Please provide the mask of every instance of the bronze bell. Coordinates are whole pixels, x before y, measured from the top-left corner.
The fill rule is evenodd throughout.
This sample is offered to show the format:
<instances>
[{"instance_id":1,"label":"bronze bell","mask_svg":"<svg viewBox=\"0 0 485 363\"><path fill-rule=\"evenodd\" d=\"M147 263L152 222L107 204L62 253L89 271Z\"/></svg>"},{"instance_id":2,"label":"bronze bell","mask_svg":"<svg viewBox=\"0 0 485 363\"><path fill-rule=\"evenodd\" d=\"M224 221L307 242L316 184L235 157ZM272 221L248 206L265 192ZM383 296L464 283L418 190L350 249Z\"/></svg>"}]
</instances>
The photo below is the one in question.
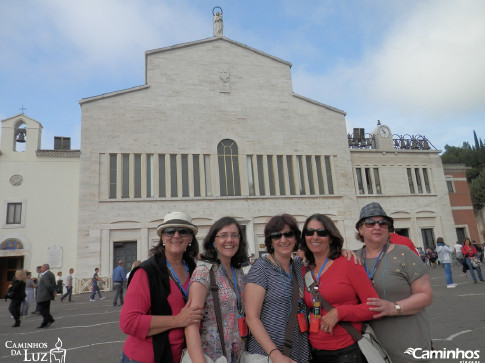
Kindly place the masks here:
<instances>
[{"instance_id":1,"label":"bronze bell","mask_svg":"<svg viewBox=\"0 0 485 363\"><path fill-rule=\"evenodd\" d=\"M16 142L23 143L27 142L26 141L25 138L26 133L26 129L17 129L16 134Z\"/></svg>"}]
</instances>

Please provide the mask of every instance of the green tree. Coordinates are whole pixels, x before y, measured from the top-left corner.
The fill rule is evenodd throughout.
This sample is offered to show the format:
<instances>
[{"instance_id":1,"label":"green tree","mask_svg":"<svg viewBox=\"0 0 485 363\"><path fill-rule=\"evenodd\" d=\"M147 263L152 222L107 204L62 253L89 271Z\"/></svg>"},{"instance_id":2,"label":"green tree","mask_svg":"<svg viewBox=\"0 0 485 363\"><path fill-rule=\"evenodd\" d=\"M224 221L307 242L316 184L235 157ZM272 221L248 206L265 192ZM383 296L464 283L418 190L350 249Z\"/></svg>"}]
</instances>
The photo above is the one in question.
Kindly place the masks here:
<instances>
[{"instance_id":1,"label":"green tree","mask_svg":"<svg viewBox=\"0 0 485 363\"><path fill-rule=\"evenodd\" d=\"M463 147L458 147L445 145L445 152L441 155L443 164L454 164L458 163L463 164L470 168L467 172L467 179L469 183L472 202L475 208L480 209L485 205L485 146L482 139L478 138L474 130L474 146L472 146L467 142L463 142Z\"/></svg>"}]
</instances>

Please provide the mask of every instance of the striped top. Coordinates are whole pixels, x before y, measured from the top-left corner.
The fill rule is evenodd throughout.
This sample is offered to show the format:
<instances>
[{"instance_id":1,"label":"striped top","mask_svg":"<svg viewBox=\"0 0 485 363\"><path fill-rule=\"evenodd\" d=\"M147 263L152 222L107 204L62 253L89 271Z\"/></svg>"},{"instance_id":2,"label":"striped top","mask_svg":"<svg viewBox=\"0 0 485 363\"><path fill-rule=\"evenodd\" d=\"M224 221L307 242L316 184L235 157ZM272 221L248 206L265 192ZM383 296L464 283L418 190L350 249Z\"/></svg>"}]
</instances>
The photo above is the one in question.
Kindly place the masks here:
<instances>
[{"instance_id":1,"label":"striped top","mask_svg":"<svg viewBox=\"0 0 485 363\"><path fill-rule=\"evenodd\" d=\"M269 336L282 353L285 336L288 324L288 318L290 313L292 288L289 277L285 272L281 273L279 267L275 266L266 258L260 258L255 261L250 270L247 277L247 283L254 283L264 288L266 293L261 310L261 314L260 318ZM309 349L307 333L301 333L299 329L298 322L295 322L293 337L293 347L291 351L291 358L299 363L307 363L309 360ZM293 261L293 269L295 269L297 275L301 296L303 293L302 261L299 258ZM255 338L251 335L248 342L248 352L267 355Z\"/></svg>"}]
</instances>

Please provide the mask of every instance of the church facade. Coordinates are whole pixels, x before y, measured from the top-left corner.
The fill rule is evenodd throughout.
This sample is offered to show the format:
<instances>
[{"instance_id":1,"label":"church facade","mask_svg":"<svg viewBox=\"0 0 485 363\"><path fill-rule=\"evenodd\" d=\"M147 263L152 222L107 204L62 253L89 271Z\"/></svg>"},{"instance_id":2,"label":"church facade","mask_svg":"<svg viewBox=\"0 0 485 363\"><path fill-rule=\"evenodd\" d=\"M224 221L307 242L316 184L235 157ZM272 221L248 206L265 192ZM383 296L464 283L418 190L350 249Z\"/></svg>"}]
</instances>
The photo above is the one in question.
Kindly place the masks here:
<instances>
[{"instance_id":1,"label":"church facade","mask_svg":"<svg viewBox=\"0 0 485 363\"><path fill-rule=\"evenodd\" d=\"M417 246L432 247L437 237L442 236L447 241L456 241L456 232L445 178L439 152L429 147L426 139L404 139L393 134L387 125L379 125L368 134L358 129L348 136L345 124L345 112L293 92L290 63L225 37L219 32L215 37L145 52L145 81L142 85L80 100L82 113L81 152L63 147L50 151L40 150L41 124L21 114L3 121L0 161L0 200L4 204L0 237L0 264L5 265L7 257L24 256L16 266L34 270L36 265L50 261L64 271L74 266L77 278L88 280L97 266L101 276L109 277L118 260L123 259L128 269L134 259L145 260L158 240L156 229L168 212L179 211L188 213L199 228L198 239L200 243L216 219L227 215L235 217L243 226L251 253L257 256L264 253L264 227L270 216L290 212L302 225L307 216L317 212L328 215L334 220L345 239L345 248L357 249L362 245L355 240L355 224L363 205L377 200L394 219L397 231L410 237ZM21 122L27 125L25 152L16 150ZM15 251L9 249L11 241L18 241L23 247Z\"/></svg>"}]
</instances>

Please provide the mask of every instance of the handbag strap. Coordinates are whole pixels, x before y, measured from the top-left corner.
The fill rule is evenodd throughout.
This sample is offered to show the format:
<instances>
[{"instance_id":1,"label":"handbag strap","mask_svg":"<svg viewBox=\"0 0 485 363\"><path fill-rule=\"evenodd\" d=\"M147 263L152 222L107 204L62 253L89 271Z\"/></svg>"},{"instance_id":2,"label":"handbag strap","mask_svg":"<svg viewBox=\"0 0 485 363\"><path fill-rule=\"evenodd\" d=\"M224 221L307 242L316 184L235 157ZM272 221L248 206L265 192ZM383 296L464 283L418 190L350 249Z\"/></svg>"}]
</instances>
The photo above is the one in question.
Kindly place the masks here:
<instances>
[{"instance_id":1,"label":"handbag strap","mask_svg":"<svg viewBox=\"0 0 485 363\"><path fill-rule=\"evenodd\" d=\"M218 330L220 338L221 345L224 356L226 356L223 328L222 321L220 305L219 295L218 293L219 289L215 279L213 268L209 268L210 283L210 287L211 293L213 300L216 318Z\"/></svg>"},{"instance_id":2,"label":"handbag strap","mask_svg":"<svg viewBox=\"0 0 485 363\"><path fill-rule=\"evenodd\" d=\"M338 322L356 342L360 340L362 337L362 335L350 322L346 321L340 321L342 322ZM322 296L320 292L318 292L318 296L320 303L323 307L326 312L328 312L334 307Z\"/></svg>"},{"instance_id":3,"label":"handbag strap","mask_svg":"<svg viewBox=\"0 0 485 363\"><path fill-rule=\"evenodd\" d=\"M293 273L292 294L291 312L290 313L289 320L285 336L284 344L283 349L283 354L289 358L291 354L291 350L293 346L293 338L294 330L296 322L296 317L298 309L299 292L299 285L298 280L295 269L293 269Z\"/></svg>"}]
</instances>

